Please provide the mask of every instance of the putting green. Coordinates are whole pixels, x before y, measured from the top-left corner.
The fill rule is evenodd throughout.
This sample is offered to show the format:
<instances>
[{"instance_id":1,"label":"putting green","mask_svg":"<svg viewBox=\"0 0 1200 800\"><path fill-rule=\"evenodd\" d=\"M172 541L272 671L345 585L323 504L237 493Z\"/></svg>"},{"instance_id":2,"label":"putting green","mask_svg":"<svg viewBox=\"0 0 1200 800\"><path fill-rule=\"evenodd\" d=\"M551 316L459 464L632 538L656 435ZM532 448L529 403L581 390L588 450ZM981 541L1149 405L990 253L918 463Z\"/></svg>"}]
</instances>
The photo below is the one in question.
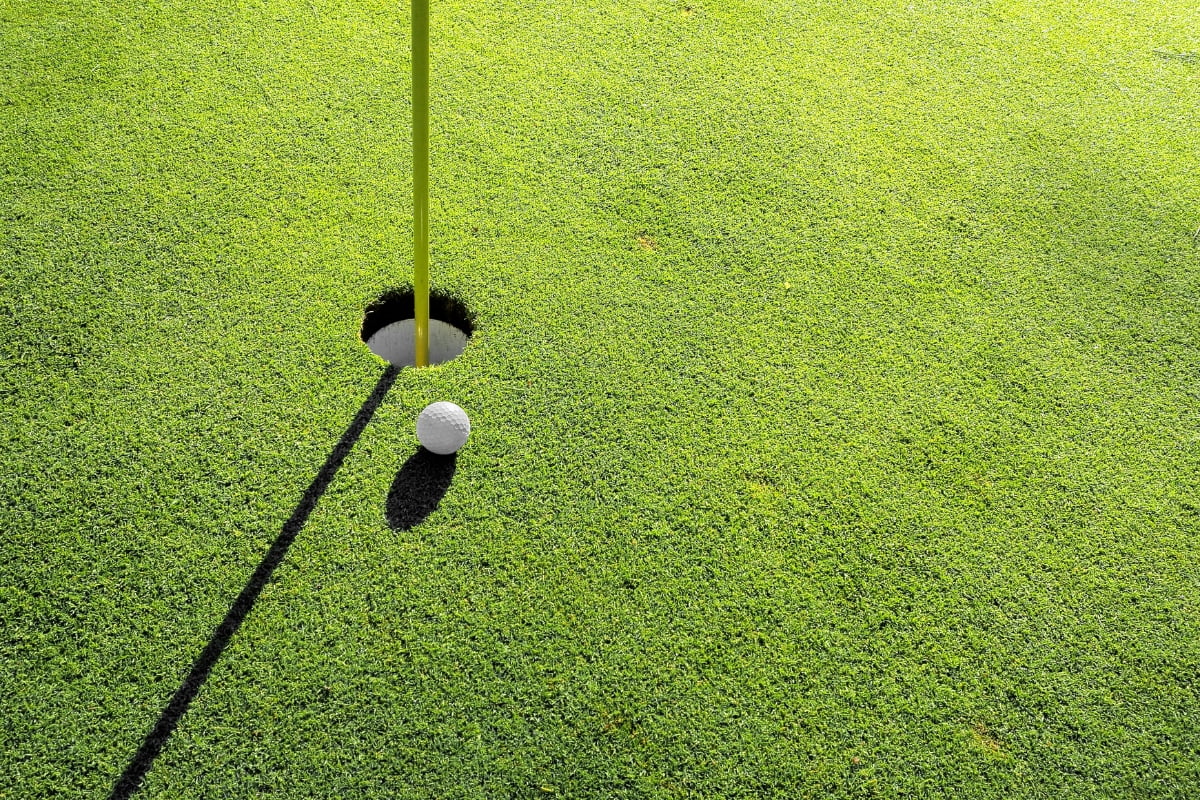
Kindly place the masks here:
<instances>
[{"instance_id":1,"label":"putting green","mask_svg":"<svg viewBox=\"0 0 1200 800\"><path fill-rule=\"evenodd\" d=\"M432 0L431 221L432 287L458 297L476 316L464 354L434 368L400 370L145 777L139 797L1178 798L1200 795L1200 614L1199 242L1200 12L1189 2L901 2ZM11 0L0 7L0 472L0 797L106 797L272 545L298 513L387 368L359 338L365 307L412 280L408 7L395 2ZM416 414L438 399L464 407L473 427L452 468L436 472L417 455Z\"/></svg>"}]
</instances>

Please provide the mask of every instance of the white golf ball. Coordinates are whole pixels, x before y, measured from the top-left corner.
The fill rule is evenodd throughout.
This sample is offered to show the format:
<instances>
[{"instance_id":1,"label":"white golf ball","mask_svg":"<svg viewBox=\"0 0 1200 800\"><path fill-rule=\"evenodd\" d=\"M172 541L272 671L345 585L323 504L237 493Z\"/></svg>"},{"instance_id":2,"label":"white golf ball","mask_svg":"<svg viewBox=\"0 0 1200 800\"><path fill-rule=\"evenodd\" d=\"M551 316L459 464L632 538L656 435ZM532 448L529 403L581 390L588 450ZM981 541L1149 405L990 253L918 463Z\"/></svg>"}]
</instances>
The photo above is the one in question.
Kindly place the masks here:
<instances>
[{"instance_id":1,"label":"white golf ball","mask_svg":"<svg viewBox=\"0 0 1200 800\"><path fill-rule=\"evenodd\" d=\"M470 421L465 411L456 404L449 402L436 402L427 406L420 414L417 420L417 436L423 447L436 454L447 455L457 452L465 443L470 433Z\"/></svg>"}]
</instances>

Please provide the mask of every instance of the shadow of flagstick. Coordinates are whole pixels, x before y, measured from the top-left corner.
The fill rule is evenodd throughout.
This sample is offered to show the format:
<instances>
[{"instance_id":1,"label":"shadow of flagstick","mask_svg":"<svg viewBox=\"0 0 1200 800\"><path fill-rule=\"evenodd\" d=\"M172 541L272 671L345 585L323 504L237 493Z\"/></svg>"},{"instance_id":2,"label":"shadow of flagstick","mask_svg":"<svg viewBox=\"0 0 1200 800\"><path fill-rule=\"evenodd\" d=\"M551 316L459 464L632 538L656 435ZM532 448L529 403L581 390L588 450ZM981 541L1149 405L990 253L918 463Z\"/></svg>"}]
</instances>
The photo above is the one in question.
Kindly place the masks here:
<instances>
[{"instance_id":1,"label":"shadow of flagstick","mask_svg":"<svg viewBox=\"0 0 1200 800\"><path fill-rule=\"evenodd\" d=\"M135 792L191 702L207 678L211 670L253 606L266 583L284 558L289 548L394 382L399 371L398 367L390 366L379 379L374 389L340 439L270 548L193 665L190 671L113 787L109 800L125 800Z\"/></svg>"}]
</instances>

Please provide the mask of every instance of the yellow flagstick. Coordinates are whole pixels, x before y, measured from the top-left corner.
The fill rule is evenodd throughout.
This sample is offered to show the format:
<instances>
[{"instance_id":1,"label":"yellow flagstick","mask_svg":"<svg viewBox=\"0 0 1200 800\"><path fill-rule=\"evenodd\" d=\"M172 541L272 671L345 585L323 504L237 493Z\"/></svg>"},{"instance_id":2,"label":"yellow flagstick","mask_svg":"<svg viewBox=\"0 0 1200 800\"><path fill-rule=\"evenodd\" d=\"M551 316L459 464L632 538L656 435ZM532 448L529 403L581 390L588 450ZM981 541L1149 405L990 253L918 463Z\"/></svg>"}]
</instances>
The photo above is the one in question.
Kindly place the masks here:
<instances>
[{"instance_id":1,"label":"yellow flagstick","mask_svg":"<svg viewBox=\"0 0 1200 800\"><path fill-rule=\"evenodd\" d=\"M415 367L428 367L429 347L429 59L429 0L412 0L412 63L414 243L415 355Z\"/></svg>"}]
</instances>

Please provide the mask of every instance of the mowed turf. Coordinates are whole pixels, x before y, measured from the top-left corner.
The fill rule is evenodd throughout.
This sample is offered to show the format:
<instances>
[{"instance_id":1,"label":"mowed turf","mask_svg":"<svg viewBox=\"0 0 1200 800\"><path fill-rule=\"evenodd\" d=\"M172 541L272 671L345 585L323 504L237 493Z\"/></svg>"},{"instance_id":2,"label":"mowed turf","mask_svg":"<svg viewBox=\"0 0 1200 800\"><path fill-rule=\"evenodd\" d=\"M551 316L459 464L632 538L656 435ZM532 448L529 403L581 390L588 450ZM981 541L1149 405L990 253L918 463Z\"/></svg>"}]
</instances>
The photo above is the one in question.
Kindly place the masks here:
<instances>
[{"instance_id":1,"label":"mowed turf","mask_svg":"<svg viewBox=\"0 0 1200 800\"><path fill-rule=\"evenodd\" d=\"M433 283L472 307L478 331L462 358L422 372L404 369L146 778L139 798L1185 798L1200 795L1200 20L1194 3L701 0L432 0ZM385 369L356 337L366 304L411 280L408 4L371 0L254 0L238 3L5 0L0 18L0 798L106 797ZM415 415L436 399L463 405L474 427L440 507L410 531L389 528L384 509L397 472L416 450Z\"/></svg>"}]
</instances>

